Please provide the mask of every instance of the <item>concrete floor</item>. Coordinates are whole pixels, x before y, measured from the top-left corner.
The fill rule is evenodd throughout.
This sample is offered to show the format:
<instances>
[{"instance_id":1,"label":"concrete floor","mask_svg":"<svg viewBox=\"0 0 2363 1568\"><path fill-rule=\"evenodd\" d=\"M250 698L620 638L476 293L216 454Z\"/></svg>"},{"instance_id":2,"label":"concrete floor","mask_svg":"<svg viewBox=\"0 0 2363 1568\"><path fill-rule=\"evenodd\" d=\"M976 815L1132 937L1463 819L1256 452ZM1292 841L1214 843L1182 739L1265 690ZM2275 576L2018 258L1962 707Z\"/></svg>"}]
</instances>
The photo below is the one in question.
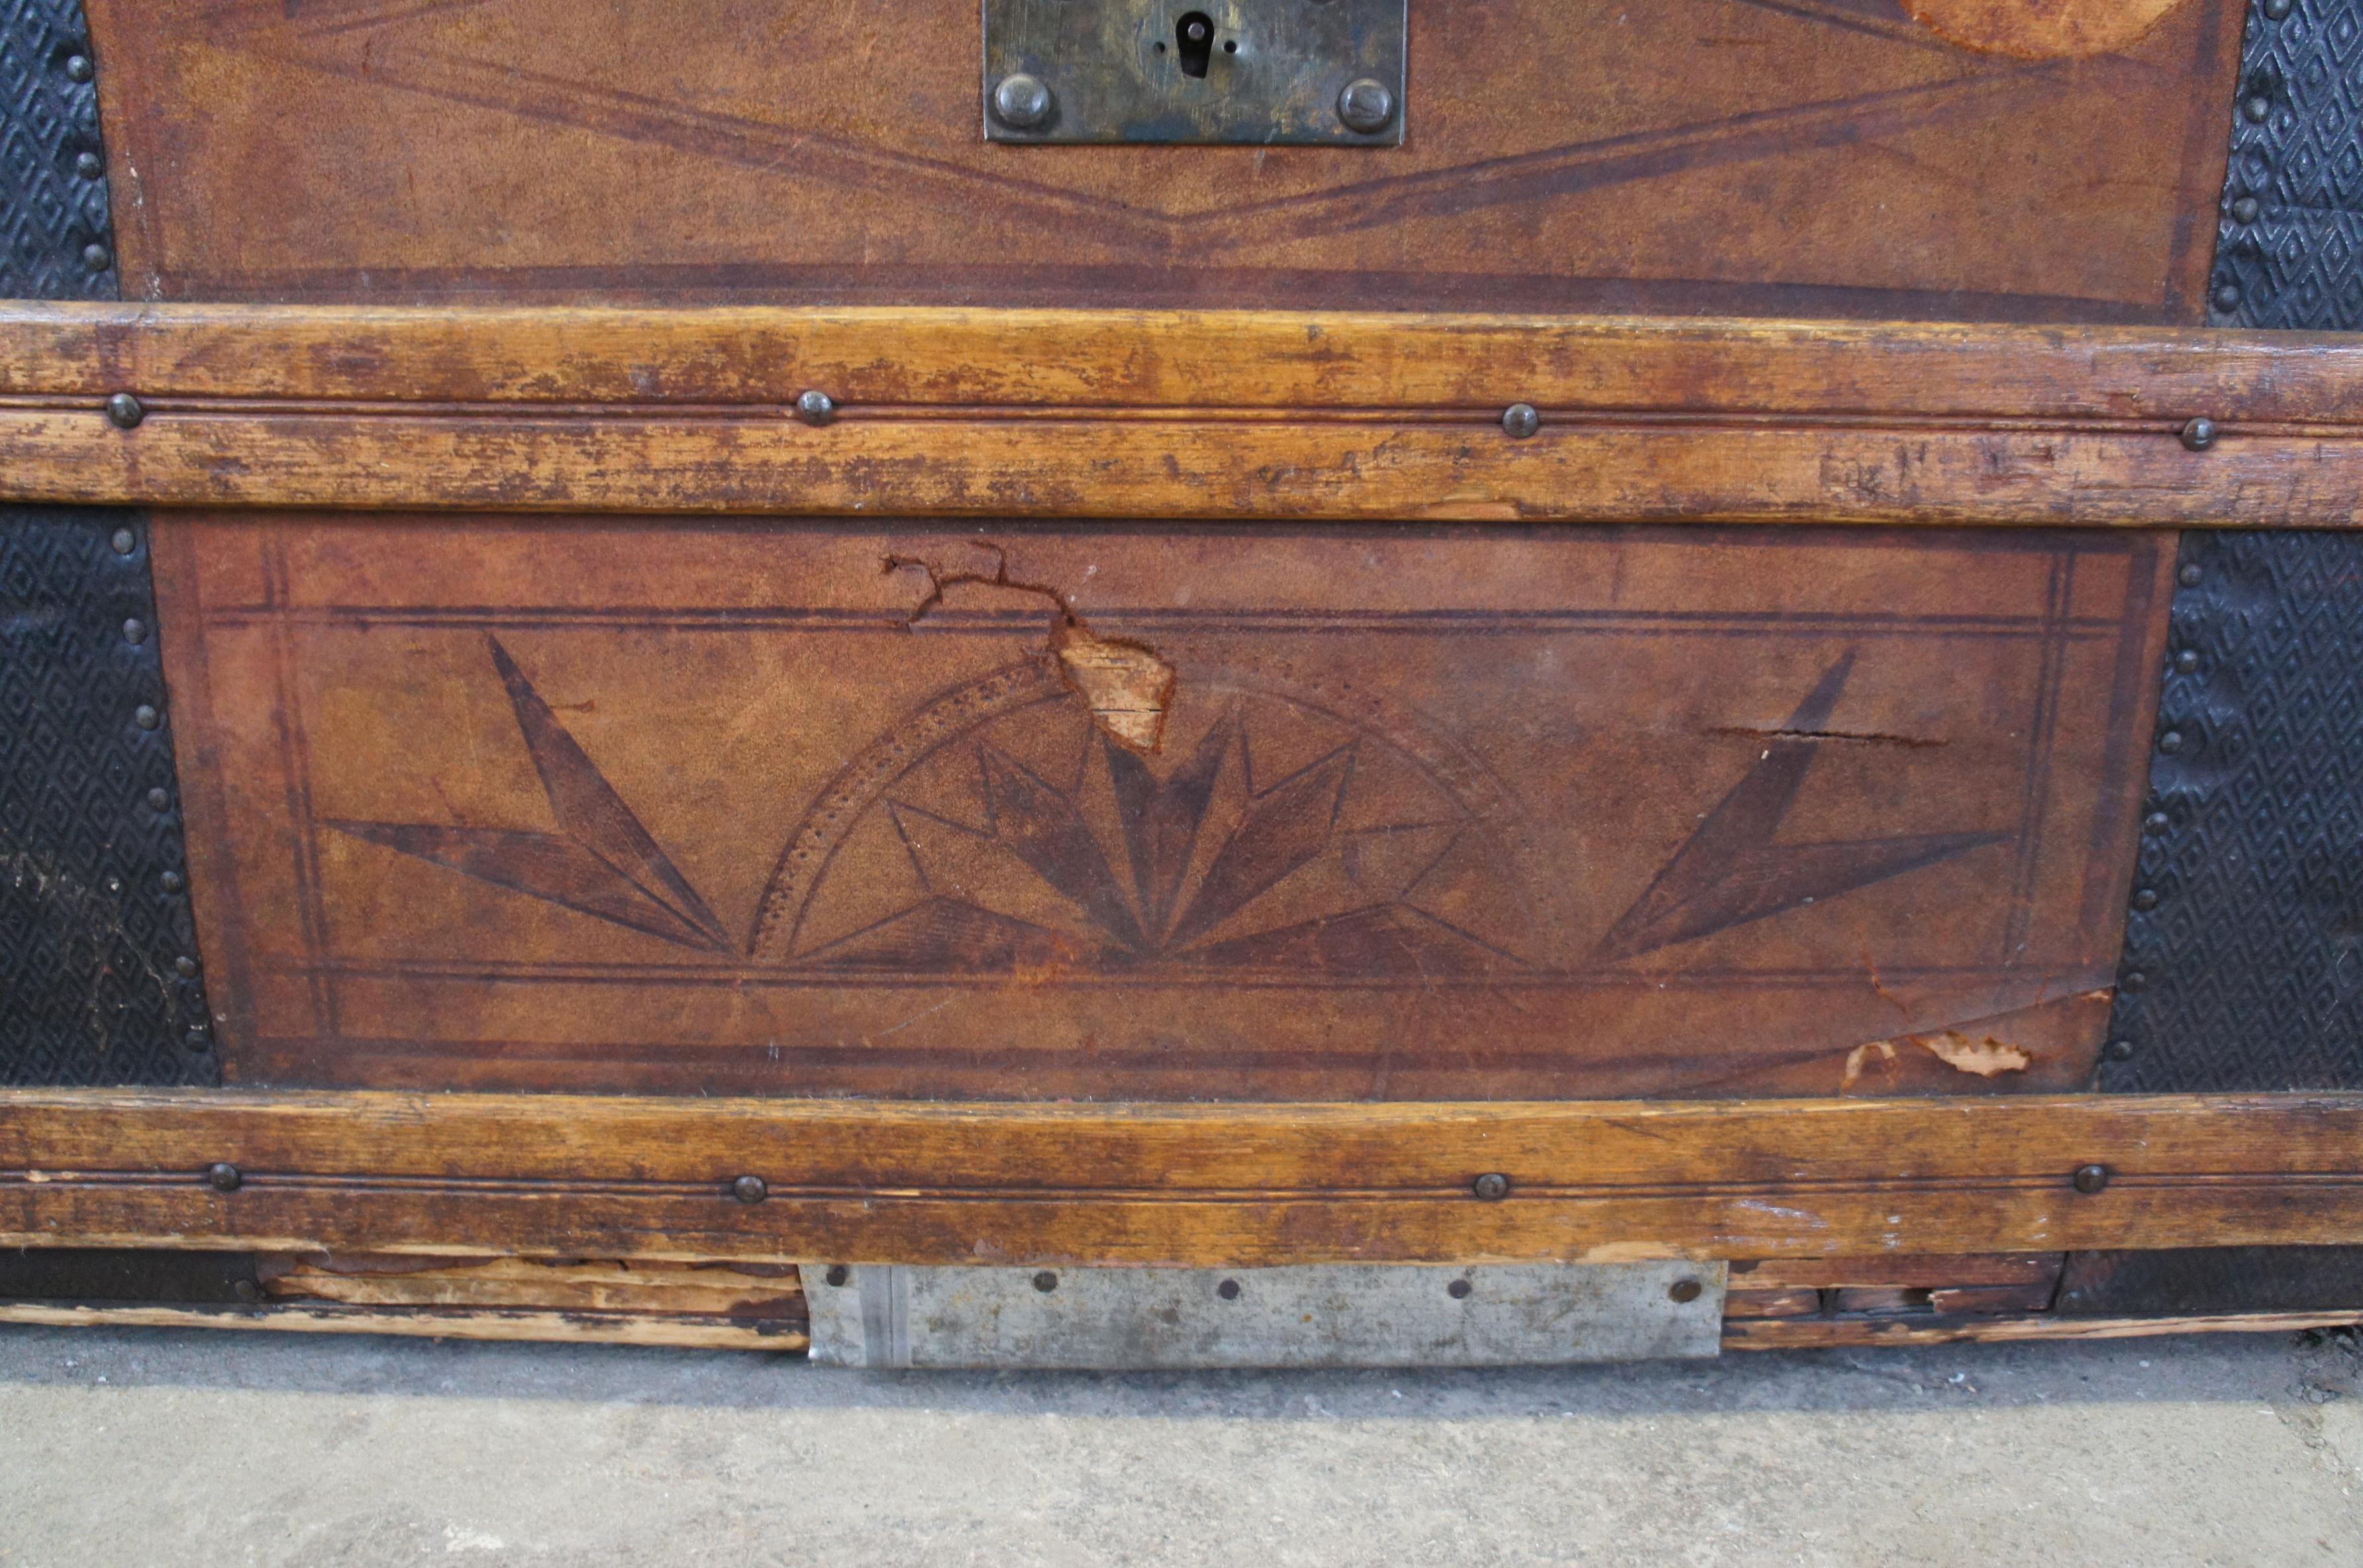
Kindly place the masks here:
<instances>
[{"instance_id":1,"label":"concrete floor","mask_svg":"<svg viewBox=\"0 0 2363 1568\"><path fill-rule=\"evenodd\" d=\"M995 1377L841 1373L757 1355L179 1331L0 1328L0 1563L50 1568L372 1564L1173 1563L1736 1564L2363 1565L2363 1360L2346 1337L2312 1344L2287 1334L2051 1345L1726 1356L1721 1363L1488 1373Z\"/></svg>"}]
</instances>

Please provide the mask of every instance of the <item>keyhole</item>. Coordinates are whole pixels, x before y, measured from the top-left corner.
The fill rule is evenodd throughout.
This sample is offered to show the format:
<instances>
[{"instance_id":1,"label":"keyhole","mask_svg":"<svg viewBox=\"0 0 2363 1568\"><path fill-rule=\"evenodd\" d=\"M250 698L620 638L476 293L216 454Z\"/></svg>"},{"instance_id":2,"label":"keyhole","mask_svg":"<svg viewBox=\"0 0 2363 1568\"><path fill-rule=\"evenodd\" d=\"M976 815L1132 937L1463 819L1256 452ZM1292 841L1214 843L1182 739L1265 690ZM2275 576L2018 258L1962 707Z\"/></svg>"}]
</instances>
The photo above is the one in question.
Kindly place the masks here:
<instances>
[{"instance_id":1,"label":"keyhole","mask_svg":"<svg viewBox=\"0 0 2363 1568\"><path fill-rule=\"evenodd\" d=\"M1210 18L1204 12L1191 12L1181 17L1176 25L1177 54L1180 72L1186 77L1203 79L1207 77L1214 41L1214 28Z\"/></svg>"}]
</instances>

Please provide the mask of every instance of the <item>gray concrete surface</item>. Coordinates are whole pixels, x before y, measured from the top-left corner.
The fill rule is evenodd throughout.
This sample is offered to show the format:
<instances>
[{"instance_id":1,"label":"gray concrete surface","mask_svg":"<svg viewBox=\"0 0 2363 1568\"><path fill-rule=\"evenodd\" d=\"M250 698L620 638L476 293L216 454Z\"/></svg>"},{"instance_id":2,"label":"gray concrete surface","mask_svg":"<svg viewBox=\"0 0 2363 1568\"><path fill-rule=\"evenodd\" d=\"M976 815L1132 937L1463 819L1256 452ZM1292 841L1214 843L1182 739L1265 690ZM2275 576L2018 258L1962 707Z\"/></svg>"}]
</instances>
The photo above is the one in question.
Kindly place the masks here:
<instances>
[{"instance_id":1,"label":"gray concrete surface","mask_svg":"<svg viewBox=\"0 0 2363 1568\"><path fill-rule=\"evenodd\" d=\"M2363 1363L2350 1342L2305 1343L2290 1335L1727 1357L1719 1362L1496 1373L994 1376L840 1372L749 1355L216 1333L0 1328L0 1563L50 1568L372 1564L1226 1564L1490 1563L2228 1565L2363 1564Z\"/></svg>"}]
</instances>

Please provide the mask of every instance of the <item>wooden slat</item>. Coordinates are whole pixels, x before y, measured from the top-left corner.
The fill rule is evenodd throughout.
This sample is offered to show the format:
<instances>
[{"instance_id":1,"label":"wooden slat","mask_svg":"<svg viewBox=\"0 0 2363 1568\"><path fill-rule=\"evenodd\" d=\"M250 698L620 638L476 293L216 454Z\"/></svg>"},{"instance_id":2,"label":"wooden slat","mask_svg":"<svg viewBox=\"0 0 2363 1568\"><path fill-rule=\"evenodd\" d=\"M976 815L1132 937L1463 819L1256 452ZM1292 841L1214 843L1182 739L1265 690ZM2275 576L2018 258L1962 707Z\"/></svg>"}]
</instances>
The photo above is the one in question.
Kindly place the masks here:
<instances>
[{"instance_id":1,"label":"wooden slat","mask_svg":"<svg viewBox=\"0 0 2363 1568\"><path fill-rule=\"evenodd\" d=\"M2042 1340L2103 1340L2210 1332L2288 1332L2306 1329L2341 1327L2358 1321L2354 1311L2230 1314L2174 1318L2069 1319L2045 1315L2019 1317L1958 1317L1726 1320L1722 1344L1725 1350L1789 1350L1864 1345L1922 1345L1977 1342L1995 1342Z\"/></svg>"},{"instance_id":2,"label":"wooden slat","mask_svg":"<svg viewBox=\"0 0 2363 1568\"><path fill-rule=\"evenodd\" d=\"M1733 1258L2281 1242L2363 1242L2363 1095L1360 1106L945 1105L522 1096L19 1090L0 1097L0 1244L130 1244L776 1261L1236 1264L1366 1260L1452 1262L1680 1256ZM765 1202L735 1202L727 1185L743 1174L769 1184ZM1473 1197L1472 1179L1495 1171L1511 1178L1505 1200ZM2070 1173L2093 1163L2113 1173L2101 1192L2076 1191ZM217 1192L203 1176L216 1160L239 1166L243 1185Z\"/></svg>"},{"instance_id":3,"label":"wooden slat","mask_svg":"<svg viewBox=\"0 0 2363 1568\"><path fill-rule=\"evenodd\" d=\"M0 308L0 499L223 505L889 515L2352 525L2363 497L2363 346L2323 337L2196 331L1238 313L362 308L27 304ZM1514 400L1541 408L1541 433L1514 441L1497 420ZM833 424L800 424L790 407L806 388L838 400ZM116 392L142 399L146 421L120 430L101 411ZM2176 432L2202 414L2220 431L2210 450L2186 451Z\"/></svg>"},{"instance_id":4,"label":"wooden slat","mask_svg":"<svg viewBox=\"0 0 2363 1568\"><path fill-rule=\"evenodd\" d=\"M0 1323L100 1328L143 1327L239 1329L531 1342L602 1343L682 1348L804 1352L810 1343L806 1331L727 1318L610 1312L582 1312L316 1306L232 1309L0 1303Z\"/></svg>"}]
</instances>

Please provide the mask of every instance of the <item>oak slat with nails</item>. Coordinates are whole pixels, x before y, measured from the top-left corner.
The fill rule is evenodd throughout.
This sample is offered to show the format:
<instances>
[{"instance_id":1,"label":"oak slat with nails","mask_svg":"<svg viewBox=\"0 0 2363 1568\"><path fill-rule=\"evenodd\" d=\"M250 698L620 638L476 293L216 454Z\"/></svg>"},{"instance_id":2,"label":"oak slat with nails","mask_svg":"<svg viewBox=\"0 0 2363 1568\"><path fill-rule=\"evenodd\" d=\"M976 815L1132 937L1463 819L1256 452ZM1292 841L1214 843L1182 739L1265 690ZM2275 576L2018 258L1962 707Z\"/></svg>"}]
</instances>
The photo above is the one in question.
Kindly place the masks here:
<instances>
[{"instance_id":1,"label":"oak slat with nails","mask_svg":"<svg viewBox=\"0 0 2363 1568\"><path fill-rule=\"evenodd\" d=\"M2363 1096L1378 1106L999 1106L450 1095L17 1091L0 1099L0 1244L145 1244L765 1260L1238 1264L1292 1262L1797 1256L2363 1240ZM738 1175L760 1176L769 1196L750 1203L730 1194ZM2091 1164L2110 1173L2096 1191L2079 1190L2071 1173ZM1503 1200L1475 1197L1475 1176L1507 1176ZM239 1173L227 1191L206 1173L218 1162Z\"/></svg>"}]
</instances>

